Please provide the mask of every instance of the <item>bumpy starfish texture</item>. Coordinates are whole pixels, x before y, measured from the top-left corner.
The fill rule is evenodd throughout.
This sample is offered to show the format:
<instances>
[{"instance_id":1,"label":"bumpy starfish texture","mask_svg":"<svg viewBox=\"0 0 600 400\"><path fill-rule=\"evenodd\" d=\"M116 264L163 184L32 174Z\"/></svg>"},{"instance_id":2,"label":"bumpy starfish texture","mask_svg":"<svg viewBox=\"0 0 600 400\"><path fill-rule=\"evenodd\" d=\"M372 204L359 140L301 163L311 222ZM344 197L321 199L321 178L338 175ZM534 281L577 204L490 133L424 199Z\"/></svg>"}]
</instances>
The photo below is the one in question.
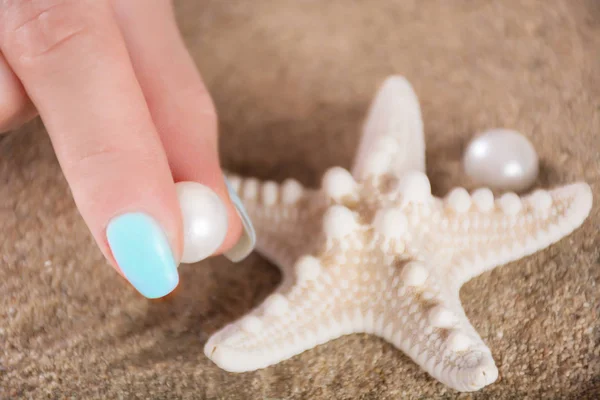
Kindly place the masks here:
<instances>
[{"instance_id":1,"label":"bumpy starfish texture","mask_svg":"<svg viewBox=\"0 0 600 400\"><path fill-rule=\"evenodd\" d=\"M231 372L251 371L277 363L342 335L364 332L380 336L404 352L434 378L459 391L475 391L495 381L498 374L491 352L469 321L460 302L459 291L462 284L483 272L533 253L561 239L583 223L591 208L592 196L588 184L577 183L550 190L538 190L523 198L509 192L496 200L490 189L477 189L472 194L461 188L453 189L443 200L433 196L425 170L423 130L418 101L410 85L402 77L390 77L383 85L371 106L352 174L339 166L325 172L320 190L307 189L292 178L280 184L230 176L231 183L239 192L257 229L259 252L282 269L283 279L276 292L248 314L214 334L205 345L205 354L220 367Z\"/></svg>"}]
</instances>

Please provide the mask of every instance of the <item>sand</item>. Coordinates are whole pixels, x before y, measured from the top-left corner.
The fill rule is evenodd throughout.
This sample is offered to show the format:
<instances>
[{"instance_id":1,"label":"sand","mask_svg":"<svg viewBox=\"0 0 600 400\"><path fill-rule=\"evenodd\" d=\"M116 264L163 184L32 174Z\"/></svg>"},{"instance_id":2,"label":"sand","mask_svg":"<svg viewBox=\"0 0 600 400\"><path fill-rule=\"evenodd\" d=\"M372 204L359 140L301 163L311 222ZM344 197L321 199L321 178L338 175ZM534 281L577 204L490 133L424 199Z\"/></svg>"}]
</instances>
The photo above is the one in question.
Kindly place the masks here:
<instances>
[{"instance_id":1,"label":"sand","mask_svg":"<svg viewBox=\"0 0 600 400\"><path fill-rule=\"evenodd\" d=\"M402 74L412 82L422 102L427 144L427 167L435 194L441 195L455 185L473 188L460 169L460 156L470 136L483 129L497 127L515 128L530 137L541 158L541 172L535 187L547 187L585 179L593 188L596 203L582 228L548 249L480 276L463 287L461 295L468 316L491 349L501 373L497 382L475 394L460 394L436 382L400 352L382 340L366 335L351 335L331 342L268 369L244 374L228 374L205 358L202 349L208 335L251 308L272 291L279 279L278 270L255 253L238 266L221 257L181 268L181 287L165 299L150 301L141 297L107 265L77 211L41 122L35 121L0 140L0 399L34 398L247 399L396 399L400 398L523 399L595 398L600 396L600 52L600 4L597 0L417 1L267 0L177 1L177 13L183 34L215 100L221 121L220 145L223 165L234 172L277 180L292 176L307 185L317 185L321 172L333 165L350 166L368 104L379 84L390 74Z\"/></svg>"}]
</instances>

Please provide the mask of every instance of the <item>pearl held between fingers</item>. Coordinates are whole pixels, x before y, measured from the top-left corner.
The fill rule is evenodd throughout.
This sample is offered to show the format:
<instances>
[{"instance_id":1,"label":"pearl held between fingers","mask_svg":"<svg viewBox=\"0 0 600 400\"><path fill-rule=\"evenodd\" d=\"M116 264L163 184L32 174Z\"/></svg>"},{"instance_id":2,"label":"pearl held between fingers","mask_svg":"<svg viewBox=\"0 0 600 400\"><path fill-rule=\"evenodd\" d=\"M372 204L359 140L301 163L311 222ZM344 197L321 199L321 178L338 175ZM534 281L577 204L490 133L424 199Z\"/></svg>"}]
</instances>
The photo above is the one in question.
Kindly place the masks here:
<instances>
[{"instance_id":1,"label":"pearl held between fingers","mask_svg":"<svg viewBox=\"0 0 600 400\"><path fill-rule=\"evenodd\" d=\"M175 185L183 218L184 246L181 262L186 263L192 263L200 261L212 255L221 245L226 237L228 226L228 220L227 209L218 195L211 189L197 182L180 182Z\"/></svg>"},{"instance_id":2,"label":"pearl held between fingers","mask_svg":"<svg viewBox=\"0 0 600 400\"><path fill-rule=\"evenodd\" d=\"M537 177L539 169L539 162L537 154L532 144L526 137L515 131L506 129L493 129L484 132L473 139L468 145L463 157L463 166L466 174L478 183L502 191L524 191L532 185Z\"/></svg>"}]
</instances>

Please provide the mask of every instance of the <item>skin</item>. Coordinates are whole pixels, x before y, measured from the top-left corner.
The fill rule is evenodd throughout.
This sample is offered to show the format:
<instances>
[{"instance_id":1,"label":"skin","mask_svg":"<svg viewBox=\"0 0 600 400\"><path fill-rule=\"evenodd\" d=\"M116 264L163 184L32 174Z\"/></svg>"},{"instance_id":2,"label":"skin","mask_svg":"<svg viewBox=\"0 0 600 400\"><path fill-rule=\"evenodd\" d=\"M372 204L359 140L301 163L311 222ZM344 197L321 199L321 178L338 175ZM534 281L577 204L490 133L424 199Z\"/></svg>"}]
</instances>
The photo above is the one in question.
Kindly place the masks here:
<instances>
[{"instance_id":1,"label":"skin","mask_svg":"<svg viewBox=\"0 0 600 400\"><path fill-rule=\"evenodd\" d=\"M183 248L183 227L174 182L195 181L212 188L226 204L229 217L228 235L215 255L223 253L235 245L242 233L242 224L228 196L218 158L217 133L217 117L212 100L180 36L169 0L0 0L0 133L13 130L39 114L49 134L58 159L79 210L105 257L120 272L107 243L106 228L111 218L130 211L141 211L152 215L165 230L176 258L180 258Z\"/></svg>"}]
</instances>

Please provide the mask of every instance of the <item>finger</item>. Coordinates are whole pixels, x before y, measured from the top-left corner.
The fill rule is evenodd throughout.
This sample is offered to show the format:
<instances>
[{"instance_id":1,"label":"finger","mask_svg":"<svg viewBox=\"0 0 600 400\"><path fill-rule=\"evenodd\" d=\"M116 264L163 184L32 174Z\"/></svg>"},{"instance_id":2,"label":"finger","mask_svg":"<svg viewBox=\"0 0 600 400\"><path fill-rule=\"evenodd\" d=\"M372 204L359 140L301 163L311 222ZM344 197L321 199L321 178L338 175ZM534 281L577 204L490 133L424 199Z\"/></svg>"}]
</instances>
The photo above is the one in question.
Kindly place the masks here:
<instances>
[{"instance_id":1,"label":"finger","mask_svg":"<svg viewBox=\"0 0 600 400\"><path fill-rule=\"evenodd\" d=\"M0 47L9 63L23 84L43 119L78 207L104 254L143 295L152 298L164 296L175 288L178 282L177 263L182 247L182 222L175 189L166 157L129 59L126 48L109 4L99 0L47 0L43 1L13 1L0 10Z\"/></svg>"},{"instance_id":2,"label":"finger","mask_svg":"<svg viewBox=\"0 0 600 400\"><path fill-rule=\"evenodd\" d=\"M6 61L1 52L0 55L0 134L15 129L36 116L37 112L27 95L23 86Z\"/></svg>"},{"instance_id":3,"label":"finger","mask_svg":"<svg viewBox=\"0 0 600 400\"><path fill-rule=\"evenodd\" d=\"M240 201L237 208L232 203L219 165L217 139L217 119L211 98L180 36L171 7L171 2L165 0L153 1L150 6L146 0L114 0L113 4L137 75L168 157L171 170L176 181L192 181L201 183L211 188L225 201L228 211L229 228L228 233L218 252L223 252L236 261L244 257L252 250L253 242L250 221L246 219L246 228L241 240L242 224L237 212L247 218ZM231 195L234 199L237 195L232 191Z\"/></svg>"}]
</instances>

